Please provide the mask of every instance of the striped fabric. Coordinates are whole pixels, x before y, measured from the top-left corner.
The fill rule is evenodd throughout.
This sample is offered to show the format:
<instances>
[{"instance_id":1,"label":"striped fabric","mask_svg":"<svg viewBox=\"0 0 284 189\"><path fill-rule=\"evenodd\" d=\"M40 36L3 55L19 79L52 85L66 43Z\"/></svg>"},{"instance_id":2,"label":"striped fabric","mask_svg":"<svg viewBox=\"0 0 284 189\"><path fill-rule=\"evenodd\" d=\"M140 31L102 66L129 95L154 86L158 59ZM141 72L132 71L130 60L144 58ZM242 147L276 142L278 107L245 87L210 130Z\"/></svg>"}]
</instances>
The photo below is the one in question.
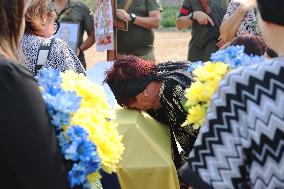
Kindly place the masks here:
<instances>
[{"instance_id":1,"label":"striped fabric","mask_svg":"<svg viewBox=\"0 0 284 189\"><path fill-rule=\"evenodd\" d=\"M183 166L183 173L181 170L181 177L195 188L213 188L223 189L236 188L246 188L263 189L284 188L284 57L271 60L268 64L260 64L237 69L229 74L220 84L219 88L215 94L207 113L207 118L202 128L194 146L194 150L191 152L187 167Z\"/></svg>"}]
</instances>

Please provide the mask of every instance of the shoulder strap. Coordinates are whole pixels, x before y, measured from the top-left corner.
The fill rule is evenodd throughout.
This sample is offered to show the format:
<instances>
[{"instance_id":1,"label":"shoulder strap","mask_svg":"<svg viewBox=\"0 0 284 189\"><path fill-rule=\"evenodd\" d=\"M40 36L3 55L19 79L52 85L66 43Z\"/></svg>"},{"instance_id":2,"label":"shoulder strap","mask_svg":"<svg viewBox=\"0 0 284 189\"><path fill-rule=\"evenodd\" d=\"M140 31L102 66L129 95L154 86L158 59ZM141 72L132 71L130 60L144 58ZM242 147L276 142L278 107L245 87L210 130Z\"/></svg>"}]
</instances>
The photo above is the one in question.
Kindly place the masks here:
<instances>
[{"instance_id":1,"label":"shoulder strap","mask_svg":"<svg viewBox=\"0 0 284 189\"><path fill-rule=\"evenodd\" d=\"M126 4L125 4L123 9L127 12L133 1L134 0L127 0Z\"/></svg>"},{"instance_id":2,"label":"shoulder strap","mask_svg":"<svg viewBox=\"0 0 284 189\"><path fill-rule=\"evenodd\" d=\"M39 48L37 55L36 63L35 68L35 74L39 73L38 72L47 61L49 59L51 47L54 41L54 37L47 39L42 42Z\"/></svg>"}]
</instances>

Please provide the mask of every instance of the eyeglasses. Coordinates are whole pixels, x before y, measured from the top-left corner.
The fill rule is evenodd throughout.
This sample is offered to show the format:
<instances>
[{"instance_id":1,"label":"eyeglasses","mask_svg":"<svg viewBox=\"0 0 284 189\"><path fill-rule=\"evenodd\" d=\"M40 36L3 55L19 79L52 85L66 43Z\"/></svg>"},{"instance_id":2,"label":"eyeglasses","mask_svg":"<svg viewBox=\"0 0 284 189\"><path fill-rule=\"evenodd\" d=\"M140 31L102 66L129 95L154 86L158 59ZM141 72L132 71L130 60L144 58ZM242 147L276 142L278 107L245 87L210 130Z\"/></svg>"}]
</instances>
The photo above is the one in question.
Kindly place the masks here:
<instances>
[{"instance_id":1,"label":"eyeglasses","mask_svg":"<svg viewBox=\"0 0 284 189\"><path fill-rule=\"evenodd\" d=\"M55 29L54 35L57 33L60 27L60 23L56 21L54 21L54 25Z\"/></svg>"}]
</instances>

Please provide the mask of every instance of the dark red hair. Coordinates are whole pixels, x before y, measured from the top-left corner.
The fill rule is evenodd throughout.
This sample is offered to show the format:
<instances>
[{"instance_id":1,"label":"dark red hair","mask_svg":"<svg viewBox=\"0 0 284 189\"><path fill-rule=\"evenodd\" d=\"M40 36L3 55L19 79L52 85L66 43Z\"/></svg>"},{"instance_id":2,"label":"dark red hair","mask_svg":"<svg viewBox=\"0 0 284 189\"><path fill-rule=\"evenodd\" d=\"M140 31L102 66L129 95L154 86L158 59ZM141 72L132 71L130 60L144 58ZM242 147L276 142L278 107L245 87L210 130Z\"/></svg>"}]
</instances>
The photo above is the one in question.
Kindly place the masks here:
<instances>
[{"instance_id":1,"label":"dark red hair","mask_svg":"<svg viewBox=\"0 0 284 189\"><path fill-rule=\"evenodd\" d=\"M153 62L143 60L135 56L129 55L124 55L120 57L114 62L114 63L113 67L109 70L107 72L105 82L110 83L118 82L126 80L130 80L135 79L142 78L152 73L156 66Z\"/></svg>"},{"instance_id":2,"label":"dark red hair","mask_svg":"<svg viewBox=\"0 0 284 189\"><path fill-rule=\"evenodd\" d=\"M120 105L127 104L127 102L143 91L147 86L147 85L153 81L156 75L155 68L156 70L156 65L152 62L143 60L135 56L129 55L127 56L122 56L115 61L113 67L106 72L106 77L105 81L110 87L117 101Z\"/></svg>"},{"instance_id":3,"label":"dark red hair","mask_svg":"<svg viewBox=\"0 0 284 189\"><path fill-rule=\"evenodd\" d=\"M242 45L245 47L244 52L249 55L254 55L261 56L264 54L266 46L263 39L257 36L252 35L248 34L240 36L234 38L230 43L229 45Z\"/></svg>"}]
</instances>

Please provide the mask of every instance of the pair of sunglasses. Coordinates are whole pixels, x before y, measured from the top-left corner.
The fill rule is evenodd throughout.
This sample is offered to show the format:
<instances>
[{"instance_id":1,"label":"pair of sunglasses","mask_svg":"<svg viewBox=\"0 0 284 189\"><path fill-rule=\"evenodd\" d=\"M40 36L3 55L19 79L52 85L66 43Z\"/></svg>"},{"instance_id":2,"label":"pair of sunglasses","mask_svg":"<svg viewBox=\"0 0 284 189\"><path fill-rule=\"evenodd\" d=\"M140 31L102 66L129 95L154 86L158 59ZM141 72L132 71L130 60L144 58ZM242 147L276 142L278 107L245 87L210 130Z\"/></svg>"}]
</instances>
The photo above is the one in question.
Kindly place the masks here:
<instances>
[{"instance_id":1,"label":"pair of sunglasses","mask_svg":"<svg viewBox=\"0 0 284 189\"><path fill-rule=\"evenodd\" d=\"M57 33L60 27L60 23L58 21L54 21L55 30L54 35Z\"/></svg>"},{"instance_id":2,"label":"pair of sunglasses","mask_svg":"<svg viewBox=\"0 0 284 189\"><path fill-rule=\"evenodd\" d=\"M48 0L47 7L47 11L48 13L54 11L55 11L54 3L53 0ZM60 23L56 20L57 21L54 21L55 30L54 34L56 34L58 31L60 27Z\"/></svg>"}]
</instances>

